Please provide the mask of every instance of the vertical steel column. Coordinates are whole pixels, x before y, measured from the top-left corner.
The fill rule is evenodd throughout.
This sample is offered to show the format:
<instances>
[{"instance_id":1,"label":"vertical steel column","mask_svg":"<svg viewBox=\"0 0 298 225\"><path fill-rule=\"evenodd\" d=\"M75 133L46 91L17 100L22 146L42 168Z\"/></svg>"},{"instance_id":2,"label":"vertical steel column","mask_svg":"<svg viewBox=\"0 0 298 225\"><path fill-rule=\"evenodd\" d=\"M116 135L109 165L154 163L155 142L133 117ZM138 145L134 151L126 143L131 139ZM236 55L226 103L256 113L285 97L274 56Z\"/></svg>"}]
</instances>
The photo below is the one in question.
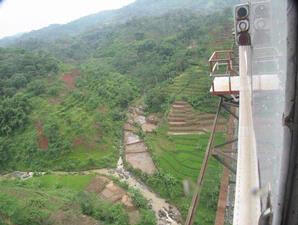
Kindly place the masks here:
<instances>
[{"instance_id":1,"label":"vertical steel column","mask_svg":"<svg viewBox=\"0 0 298 225\"><path fill-rule=\"evenodd\" d=\"M185 224L186 225L191 225L193 224L196 212L199 202L200 198L200 194L202 187L204 179L204 178L207 168L208 161L210 157L211 153L212 146L214 139L216 128L218 118L221 108L223 100L222 96L219 102L217 111L213 124L211 135L210 135L208 144L206 148L205 154L198 179L197 182L197 186L192 199L191 205L189 209L187 218Z\"/></svg>"}]
</instances>

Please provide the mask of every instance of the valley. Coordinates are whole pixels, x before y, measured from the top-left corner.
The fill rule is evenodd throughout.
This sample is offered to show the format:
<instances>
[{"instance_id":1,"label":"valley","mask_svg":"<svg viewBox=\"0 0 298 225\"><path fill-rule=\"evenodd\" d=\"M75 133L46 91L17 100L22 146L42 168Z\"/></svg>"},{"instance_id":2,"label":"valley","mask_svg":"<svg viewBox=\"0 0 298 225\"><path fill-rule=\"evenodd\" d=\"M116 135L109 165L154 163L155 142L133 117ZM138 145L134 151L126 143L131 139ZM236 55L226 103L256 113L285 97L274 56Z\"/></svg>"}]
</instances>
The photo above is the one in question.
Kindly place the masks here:
<instances>
[{"instance_id":1,"label":"valley","mask_svg":"<svg viewBox=\"0 0 298 225\"><path fill-rule=\"evenodd\" d=\"M209 94L210 78L208 74L207 60L216 43L220 42L226 47L232 43L227 35L222 39L217 35L233 28L231 6L233 1L226 0L216 11L213 6L223 1L209 1L171 1L138 0L127 7L90 16L71 23L31 32L15 38L0 40L0 80L0 225L130 225L179 225L184 223L206 148L218 100ZM195 225L214 225L220 183L223 168L217 161L211 160L209 165ZM219 130L216 134L216 143L222 143L226 138L227 115L221 114Z\"/></svg>"}]
</instances>

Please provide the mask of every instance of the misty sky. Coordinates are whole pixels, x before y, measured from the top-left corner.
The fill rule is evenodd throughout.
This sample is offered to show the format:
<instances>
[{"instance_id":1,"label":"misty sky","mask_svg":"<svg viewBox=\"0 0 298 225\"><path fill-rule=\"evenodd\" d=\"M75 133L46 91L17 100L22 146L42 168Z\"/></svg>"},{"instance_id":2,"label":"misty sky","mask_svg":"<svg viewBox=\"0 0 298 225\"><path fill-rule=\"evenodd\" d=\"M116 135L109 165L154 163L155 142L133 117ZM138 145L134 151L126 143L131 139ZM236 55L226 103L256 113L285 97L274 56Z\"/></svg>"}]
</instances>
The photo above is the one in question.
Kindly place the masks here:
<instances>
[{"instance_id":1,"label":"misty sky","mask_svg":"<svg viewBox=\"0 0 298 225\"><path fill-rule=\"evenodd\" d=\"M48 25L58 23L60 24L69 22L78 18L104 10L115 9L134 2L134 0L4 0L0 6L0 38L22 32L27 32L33 30L39 29Z\"/></svg>"}]
</instances>

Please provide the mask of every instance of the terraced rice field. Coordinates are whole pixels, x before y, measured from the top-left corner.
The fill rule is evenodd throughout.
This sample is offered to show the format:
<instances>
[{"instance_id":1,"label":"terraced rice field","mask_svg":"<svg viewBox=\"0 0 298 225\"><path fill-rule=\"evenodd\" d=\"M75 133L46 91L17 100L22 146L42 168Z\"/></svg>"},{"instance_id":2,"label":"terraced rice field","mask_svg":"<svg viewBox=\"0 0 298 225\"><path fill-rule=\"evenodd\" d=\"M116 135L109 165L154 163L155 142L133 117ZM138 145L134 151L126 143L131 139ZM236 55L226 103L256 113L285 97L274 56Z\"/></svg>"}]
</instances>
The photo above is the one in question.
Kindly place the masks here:
<instances>
[{"instance_id":1,"label":"terraced rice field","mask_svg":"<svg viewBox=\"0 0 298 225\"><path fill-rule=\"evenodd\" d=\"M179 135L198 134L205 133L211 131L213 123L214 118L213 114L202 113L194 111L191 105L184 101L176 101L172 104L170 112L168 115L168 120L169 128L168 135ZM225 131L225 126L227 122L225 118L219 118L217 125L218 130Z\"/></svg>"},{"instance_id":2,"label":"terraced rice field","mask_svg":"<svg viewBox=\"0 0 298 225\"><path fill-rule=\"evenodd\" d=\"M204 156L206 146L208 142L209 137L209 133L168 136L167 133L167 127L164 125L158 129L157 135L152 134L148 136L148 141L158 163L158 166L167 172L174 175L181 180L189 178L195 181ZM218 133L216 136L216 143L221 143L224 141L224 137L223 133ZM210 167L218 170L219 167L217 162L211 160Z\"/></svg>"},{"instance_id":3,"label":"terraced rice field","mask_svg":"<svg viewBox=\"0 0 298 225\"><path fill-rule=\"evenodd\" d=\"M206 70L202 70L194 68L186 72L175 78L169 86L167 91L177 100L172 105L168 115L169 135L179 135L198 134L205 133L211 130L215 113L206 113L209 112L213 112L216 108L216 102L219 100L215 97L211 96L209 91L210 89L211 80ZM218 122L218 130L225 131L226 119L222 117ZM192 106L196 107L195 111Z\"/></svg>"},{"instance_id":4,"label":"terraced rice field","mask_svg":"<svg viewBox=\"0 0 298 225\"><path fill-rule=\"evenodd\" d=\"M182 183L188 180L190 192L187 198L183 197L173 200L181 206L181 202L185 201L189 201L186 205L190 204L191 194L194 189L196 180L198 175L205 152L209 137L209 133L180 135L171 136L167 135L168 129L167 124L163 124L158 129L156 134L150 134L147 138L147 142L154 156L158 168L174 176ZM213 224L214 222L218 196L222 167L218 162L211 158L209 162L207 171L202 192L198 215L196 219L197 223L196 224ZM216 139L215 143L218 144L224 142L224 134L220 132L216 134ZM181 210L184 215L187 211L187 207Z\"/></svg>"},{"instance_id":5,"label":"terraced rice field","mask_svg":"<svg viewBox=\"0 0 298 225\"><path fill-rule=\"evenodd\" d=\"M171 200L177 205L184 216L186 215L191 198L204 156L215 114L210 112L214 112L217 99L211 96L209 92L210 86L210 79L207 74L199 70L189 71L175 78L172 83L168 88L169 93L176 99L172 104L167 116L167 120L162 123L156 131L157 133L147 134L146 142L154 157L157 168L175 177L184 186L185 196L181 196ZM195 224L214 224L219 190L222 171L222 167L215 159L211 158L209 162L201 195L201 199L197 215L195 220ZM224 117L220 117L218 123L215 144L223 143L225 139L225 133L227 121ZM193 107L194 103L199 103L195 110Z\"/></svg>"},{"instance_id":6,"label":"terraced rice field","mask_svg":"<svg viewBox=\"0 0 298 225\"><path fill-rule=\"evenodd\" d=\"M172 83L169 87L168 89L169 93L175 95L178 99L183 96L186 97L196 96L204 94L208 93L210 85L210 81L211 81L207 73L201 70L197 69L193 71L186 72L175 78Z\"/></svg>"}]
</instances>

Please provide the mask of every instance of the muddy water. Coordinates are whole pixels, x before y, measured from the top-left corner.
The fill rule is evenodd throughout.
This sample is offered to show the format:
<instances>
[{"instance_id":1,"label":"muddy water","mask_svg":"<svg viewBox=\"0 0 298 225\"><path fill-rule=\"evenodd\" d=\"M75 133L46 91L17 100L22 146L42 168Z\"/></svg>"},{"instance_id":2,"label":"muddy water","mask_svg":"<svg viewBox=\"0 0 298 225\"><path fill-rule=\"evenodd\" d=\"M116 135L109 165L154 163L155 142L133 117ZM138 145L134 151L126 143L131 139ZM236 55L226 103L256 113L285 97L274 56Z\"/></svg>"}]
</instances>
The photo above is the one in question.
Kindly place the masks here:
<instances>
[{"instance_id":1,"label":"muddy water","mask_svg":"<svg viewBox=\"0 0 298 225\"><path fill-rule=\"evenodd\" d=\"M120 157L117 165L117 169L115 170L107 170L101 171L99 172L105 175L113 175L120 179L121 181L125 181L129 186L134 188L140 191L141 194L149 201L153 211L155 212L158 223L156 224L161 225L179 225L180 215L179 211L173 206L167 203L166 200L160 197L153 192L145 185L141 182L139 181L124 168L123 163L122 157Z\"/></svg>"},{"instance_id":2,"label":"muddy water","mask_svg":"<svg viewBox=\"0 0 298 225\"><path fill-rule=\"evenodd\" d=\"M160 197L149 189L148 187L133 176L130 172L125 169L123 162L122 155L125 155L123 151L124 151L124 146L133 143L138 142L142 139L138 135L131 132L124 131L125 136L123 140L125 145L120 148L120 157L118 161L116 170L112 171L110 169L109 173L113 173L113 175L117 176L121 181L125 181L130 186L140 191L141 194L149 201L153 211L155 212L158 223L158 225L180 225L181 216L178 210L173 206L167 203L166 200ZM128 116L135 122L142 126L142 125L146 124L146 118L142 115L133 115ZM152 161L150 154L149 156L151 161Z\"/></svg>"},{"instance_id":3,"label":"muddy water","mask_svg":"<svg viewBox=\"0 0 298 225\"><path fill-rule=\"evenodd\" d=\"M150 190L145 184L141 182L133 176L130 172L125 169L123 162L122 155L126 155L124 151L126 145L140 142L141 138L136 134L132 132L128 131L124 131L124 137L123 141L124 146L121 146L120 151L120 157L117 164L117 168L112 170L100 170L100 173L107 175L111 175L115 176L121 180L126 182L129 186L139 190L142 195L149 201L152 208L156 215L158 225L181 225L181 216L178 210L173 206L167 203L166 200L160 197L155 193ZM145 116L143 116L141 110L138 108L132 108L131 112L128 116L129 120L139 124L142 128L145 133L143 126L147 125ZM149 153L149 157L153 164L153 162ZM156 128L155 124L152 130Z\"/></svg>"}]
</instances>

